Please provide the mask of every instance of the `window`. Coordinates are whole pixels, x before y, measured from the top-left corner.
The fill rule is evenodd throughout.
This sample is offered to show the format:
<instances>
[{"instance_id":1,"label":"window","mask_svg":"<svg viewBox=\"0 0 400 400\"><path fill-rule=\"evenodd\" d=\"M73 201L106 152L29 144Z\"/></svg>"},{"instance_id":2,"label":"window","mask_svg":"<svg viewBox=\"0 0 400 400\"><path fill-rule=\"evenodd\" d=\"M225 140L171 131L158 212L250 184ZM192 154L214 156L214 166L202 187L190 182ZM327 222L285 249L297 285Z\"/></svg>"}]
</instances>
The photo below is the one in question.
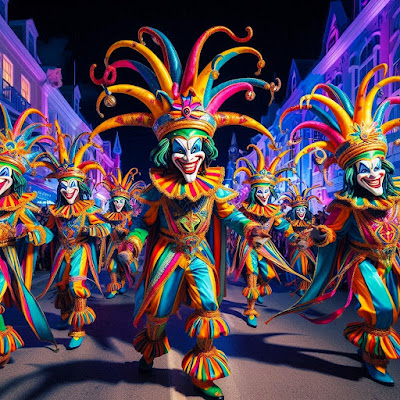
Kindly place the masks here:
<instances>
[{"instance_id":1,"label":"window","mask_svg":"<svg viewBox=\"0 0 400 400\"><path fill-rule=\"evenodd\" d=\"M6 6L4 0L0 0L0 15L5 21L6 19Z\"/></svg>"},{"instance_id":2,"label":"window","mask_svg":"<svg viewBox=\"0 0 400 400\"><path fill-rule=\"evenodd\" d=\"M31 99L31 87L29 82L22 74L21 76L21 93L24 98L30 103Z\"/></svg>"},{"instance_id":3,"label":"window","mask_svg":"<svg viewBox=\"0 0 400 400\"><path fill-rule=\"evenodd\" d=\"M295 91L297 84L296 76L295 71L292 76L291 83L291 89L292 93Z\"/></svg>"},{"instance_id":4,"label":"window","mask_svg":"<svg viewBox=\"0 0 400 400\"><path fill-rule=\"evenodd\" d=\"M13 65L9 59L4 55L3 56L3 78L8 84L12 86L13 84Z\"/></svg>"},{"instance_id":5,"label":"window","mask_svg":"<svg viewBox=\"0 0 400 400\"><path fill-rule=\"evenodd\" d=\"M393 60L393 76L399 76L400 74L400 44L396 51ZM392 91L394 92L400 89L400 83L396 82L392 84L393 86Z\"/></svg>"},{"instance_id":6,"label":"window","mask_svg":"<svg viewBox=\"0 0 400 400\"><path fill-rule=\"evenodd\" d=\"M339 37L339 32L337 26L336 20L336 16L334 16L332 22L328 38L326 46L326 52L327 52L334 46L337 41Z\"/></svg>"},{"instance_id":7,"label":"window","mask_svg":"<svg viewBox=\"0 0 400 400\"><path fill-rule=\"evenodd\" d=\"M35 41L33 36L31 32L29 32L28 37L28 50L31 55L35 57Z\"/></svg>"},{"instance_id":8,"label":"window","mask_svg":"<svg viewBox=\"0 0 400 400\"><path fill-rule=\"evenodd\" d=\"M369 2L369 0L360 0L360 10L362 10Z\"/></svg>"},{"instance_id":9,"label":"window","mask_svg":"<svg viewBox=\"0 0 400 400\"><path fill-rule=\"evenodd\" d=\"M342 86L342 76L339 72L334 78L332 81L332 83L333 85L338 87L340 89Z\"/></svg>"},{"instance_id":10,"label":"window","mask_svg":"<svg viewBox=\"0 0 400 400\"><path fill-rule=\"evenodd\" d=\"M379 60L380 56L379 51L380 43L380 39L379 35L374 35L368 43L364 47L361 53L360 60L360 74L359 78L360 82L368 72L375 66L379 64ZM372 88L376 83L379 79L378 74L375 74L371 80L368 86L368 91L372 89Z\"/></svg>"}]
</instances>

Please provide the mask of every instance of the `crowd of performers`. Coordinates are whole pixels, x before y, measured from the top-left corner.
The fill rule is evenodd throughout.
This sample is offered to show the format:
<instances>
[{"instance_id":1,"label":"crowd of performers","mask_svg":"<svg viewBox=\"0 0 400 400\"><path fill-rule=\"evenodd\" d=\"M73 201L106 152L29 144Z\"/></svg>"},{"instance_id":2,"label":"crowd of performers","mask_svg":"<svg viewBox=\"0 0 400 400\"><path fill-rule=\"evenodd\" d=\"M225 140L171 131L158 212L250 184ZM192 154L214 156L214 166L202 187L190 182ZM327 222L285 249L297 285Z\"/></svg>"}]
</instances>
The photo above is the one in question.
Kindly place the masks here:
<instances>
[{"instance_id":1,"label":"crowd of performers","mask_svg":"<svg viewBox=\"0 0 400 400\"><path fill-rule=\"evenodd\" d=\"M85 336L84 326L95 322L96 314L87 303L91 293L86 281L90 275L101 293L99 273L103 267L110 274L104 295L109 300L135 286L134 324L146 318L145 328L136 334L132 344L141 355L139 372L151 372L156 358L168 353L170 347L165 328L169 318L183 304L193 309L185 324L185 330L196 342L183 358L182 367L204 397L222 399L224 394L214 381L230 374L227 356L215 346L215 339L229 334L229 328L219 309L227 292L226 277L231 273L234 279L245 278L245 319L250 327L257 327L256 303L272 293L270 280L284 278L300 297L294 305L271 318L295 312L315 323L327 323L339 317L355 295L360 320L345 327L344 336L357 347L368 374L375 381L389 385L394 383L387 370L389 360L400 358L400 338L393 328L399 313L400 283L398 210L400 199L400 188L393 177L394 167L387 159L388 145L386 134L399 125L400 120L385 120L389 106L400 104L400 97L390 97L375 105L377 92L386 85L400 81L400 77L385 78L371 88L371 79L379 72L386 76L387 66L382 64L370 71L361 82L354 105L340 89L330 84L319 84L295 106L285 111L280 118L283 130L287 113L305 111L316 119L306 120L292 130L288 148L278 149L270 131L249 116L219 109L235 94L244 90L247 101L255 98L254 87L268 90L273 98L280 85L255 78L241 78L217 83L221 67L240 54L253 54L257 59L257 77L266 63L255 48L242 45L220 52L200 71L199 62L204 43L215 33L224 33L234 42L245 43L253 36L249 27L245 38L240 38L226 27L218 26L208 30L197 40L184 67L170 40L160 31L147 27L139 29L139 41L124 40L114 44L106 51L104 76L96 78L96 64L89 71L93 82L103 88L96 104L99 115L102 103L110 108L118 106L114 94L125 94L141 101L149 110L112 116L90 132L78 133L74 138L62 131L57 121L50 124L39 110L29 109L22 113L13 126L5 108L0 105L3 120L0 134L0 363L6 364L12 352L23 345L23 340L13 327L5 325L3 317L6 307L17 306L39 339L56 343L39 302L54 283L57 291L53 306L60 310L59 329L70 328L69 350L79 348ZM122 126L151 128L159 143L150 155L155 167L149 170L149 184L134 179L138 172L134 167L124 175L120 170L108 175L97 161L87 160L86 152L96 146L95 135ZM255 144L248 147L256 156L256 164L243 157L239 159L235 177L244 176L243 184L250 187L247 198L237 200L238 193L223 185L224 169L211 165L219 153L213 139L219 128L234 125L250 128L264 135L275 155L271 160ZM344 183L324 215L311 213L311 200L321 202L312 192L315 188L295 184L289 179L302 156L313 153L328 185L328 167L335 163L344 170ZM49 209L43 225L37 222L41 211L33 202L35 194L26 192L25 171L38 168L47 169L48 178L58 179L57 200ZM39 247L52 242L55 247L50 277L43 293L36 299L30 292ZM345 305L331 314L313 320L305 311L315 304L333 297L345 279L349 294ZM89 183L90 170L98 170L105 176L101 184L110 194L107 210L95 206ZM282 167L280 163L301 138L303 128L320 131L327 141L312 142ZM144 80L147 88L115 82L120 68L136 71ZM142 55L150 66L134 60L109 61L116 49L127 48ZM162 59L143 42L147 34L162 52ZM27 118L34 114L43 121L26 125ZM286 182L287 189L284 193L277 190L281 182ZM133 213L132 202L139 204L139 213Z\"/></svg>"}]
</instances>

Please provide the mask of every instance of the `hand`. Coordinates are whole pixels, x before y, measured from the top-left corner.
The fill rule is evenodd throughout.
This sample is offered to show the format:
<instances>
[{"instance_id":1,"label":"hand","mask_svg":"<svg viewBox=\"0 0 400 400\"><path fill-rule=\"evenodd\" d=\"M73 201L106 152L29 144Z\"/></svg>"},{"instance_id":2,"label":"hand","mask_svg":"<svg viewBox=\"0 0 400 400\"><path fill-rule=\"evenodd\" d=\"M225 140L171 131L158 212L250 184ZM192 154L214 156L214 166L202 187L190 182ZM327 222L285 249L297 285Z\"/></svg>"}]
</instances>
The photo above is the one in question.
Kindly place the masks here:
<instances>
[{"instance_id":1,"label":"hand","mask_svg":"<svg viewBox=\"0 0 400 400\"><path fill-rule=\"evenodd\" d=\"M300 239L297 243L297 247L302 250L306 250L309 246L307 241L303 239Z\"/></svg>"},{"instance_id":2,"label":"hand","mask_svg":"<svg viewBox=\"0 0 400 400\"><path fill-rule=\"evenodd\" d=\"M249 237L249 243L250 243L252 247L256 248L256 249L261 247L264 243L266 238L270 238L270 235L261 228L263 227L256 227L251 230Z\"/></svg>"},{"instance_id":3,"label":"hand","mask_svg":"<svg viewBox=\"0 0 400 400\"><path fill-rule=\"evenodd\" d=\"M316 243L321 243L326 239L327 233L326 233L321 230L317 228L315 228L311 230L310 234L310 238Z\"/></svg>"}]
</instances>

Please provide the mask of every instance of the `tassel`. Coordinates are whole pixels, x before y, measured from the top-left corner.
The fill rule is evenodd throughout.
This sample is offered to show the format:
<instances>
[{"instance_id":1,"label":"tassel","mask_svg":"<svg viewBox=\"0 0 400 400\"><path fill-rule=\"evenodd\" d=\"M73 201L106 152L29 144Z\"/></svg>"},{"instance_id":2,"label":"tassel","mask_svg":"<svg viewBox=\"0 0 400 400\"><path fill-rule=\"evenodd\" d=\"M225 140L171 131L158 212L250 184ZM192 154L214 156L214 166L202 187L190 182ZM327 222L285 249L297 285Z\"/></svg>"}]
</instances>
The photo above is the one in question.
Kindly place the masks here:
<instances>
[{"instance_id":1,"label":"tassel","mask_svg":"<svg viewBox=\"0 0 400 400\"><path fill-rule=\"evenodd\" d=\"M120 283L117 280L117 275L115 272L111 272L110 275L111 281L107 286L107 292L112 293L110 292L117 291L122 287Z\"/></svg>"},{"instance_id":2,"label":"tassel","mask_svg":"<svg viewBox=\"0 0 400 400\"><path fill-rule=\"evenodd\" d=\"M190 337L195 337L202 339L213 339L217 338L221 336L227 336L229 333L229 328L227 324L221 317L219 311L209 311L199 310L191 314L186 321L185 326L185 330Z\"/></svg>"},{"instance_id":3,"label":"tassel","mask_svg":"<svg viewBox=\"0 0 400 400\"><path fill-rule=\"evenodd\" d=\"M260 296L264 296L269 295L272 293L272 289L269 284L258 285L258 289Z\"/></svg>"},{"instance_id":4,"label":"tassel","mask_svg":"<svg viewBox=\"0 0 400 400\"><path fill-rule=\"evenodd\" d=\"M214 345L208 352L204 352L196 345L195 348L188 352L185 356L182 362L182 367L185 373L192 377L200 381L211 381L225 377L230 376L230 371L227 364L227 357L221 350L217 350Z\"/></svg>"},{"instance_id":5,"label":"tassel","mask_svg":"<svg viewBox=\"0 0 400 400\"><path fill-rule=\"evenodd\" d=\"M151 340L148 336L146 328L137 334L133 342L134 348L143 355L145 359L153 359L161 356L168 353L170 349L170 346L165 331L155 340Z\"/></svg>"},{"instance_id":6,"label":"tassel","mask_svg":"<svg viewBox=\"0 0 400 400\"><path fill-rule=\"evenodd\" d=\"M4 331L0 331L0 356L3 356L8 354L14 351L23 346L24 346L24 343L22 339L12 326L6 326L6 330Z\"/></svg>"},{"instance_id":7,"label":"tassel","mask_svg":"<svg viewBox=\"0 0 400 400\"><path fill-rule=\"evenodd\" d=\"M249 300L256 300L259 296L260 294L257 288L255 288L245 287L242 292L243 295Z\"/></svg>"},{"instance_id":8,"label":"tassel","mask_svg":"<svg viewBox=\"0 0 400 400\"><path fill-rule=\"evenodd\" d=\"M344 335L347 340L367 353L371 354L378 358L396 359L400 359L400 335L392 328L390 328L385 330L376 328L364 323L356 322L348 324L344 331Z\"/></svg>"}]
</instances>

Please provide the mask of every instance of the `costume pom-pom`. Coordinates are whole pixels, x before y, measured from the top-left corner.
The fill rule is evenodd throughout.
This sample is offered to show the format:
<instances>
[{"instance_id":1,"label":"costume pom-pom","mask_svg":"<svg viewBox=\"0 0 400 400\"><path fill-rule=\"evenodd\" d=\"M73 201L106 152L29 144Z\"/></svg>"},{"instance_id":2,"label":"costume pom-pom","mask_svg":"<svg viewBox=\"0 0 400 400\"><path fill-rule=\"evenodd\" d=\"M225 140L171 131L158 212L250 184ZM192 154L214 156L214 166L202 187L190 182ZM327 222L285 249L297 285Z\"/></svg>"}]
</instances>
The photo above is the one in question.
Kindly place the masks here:
<instances>
[{"instance_id":1,"label":"costume pom-pom","mask_svg":"<svg viewBox=\"0 0 400 400\"><path fill-rule=\"evenodd\" d=\"M245 287L242 292L243 295L249 300L256 300L260 295L260 293L258 289L256 288Z\"/></svg>"},{"instance_id":2,"label":"costume pom-pom","mask_svg":"<svg viewBox=\"0 0 400 400\"><path fill-rule=\"evenodd\" d=\"M227 336L229 333L229 328L227 324L221 317L219 311L202 311L200 312L196 311L190 315L186 321L185 326L185 330L190 337L196 337L200 339L213 339L217 338L221 336Z\"/></svg>"},{"instance_id":3,"label":"costume pom-pom","mask_svg":"<svg viewBox=\"0 0 400 400\"><path fill-rule=\"evenodd\" d=\"M24 343L22 339L12 326L6 326L6 330L4 331L0 331L0 356L3 356L8 354L16 350L24 345Z\"/></svg>"},{"instance_id":4,"label":"costume pom-pom","mask_svg":"<svg viewBox=\"0 0 400 400\"><path fill-rule=\"evenodd\" d=\"M76 327L82 328L85 324L86 325L92 324L95 320L96 319L96 315L94 311L91 307L86 307L84 310L80 311L73 310L70 316L69 315L68 323L73 326Z\"/></svg>"},{"instance_id":5,"label":"costume pom-pom","mask_svg":"<svg viewBox=\"0 0 400 400\"><path fill-rule=\"evenodd\" d=\"M138 333L133 342L134 348L143 355L146 359L150 359L154 358L159 357L169 352L170 348L169 342L165 332L165 330L158 338L154 340L149 339L146 328Z\"/></svg>"}]
</instances>

